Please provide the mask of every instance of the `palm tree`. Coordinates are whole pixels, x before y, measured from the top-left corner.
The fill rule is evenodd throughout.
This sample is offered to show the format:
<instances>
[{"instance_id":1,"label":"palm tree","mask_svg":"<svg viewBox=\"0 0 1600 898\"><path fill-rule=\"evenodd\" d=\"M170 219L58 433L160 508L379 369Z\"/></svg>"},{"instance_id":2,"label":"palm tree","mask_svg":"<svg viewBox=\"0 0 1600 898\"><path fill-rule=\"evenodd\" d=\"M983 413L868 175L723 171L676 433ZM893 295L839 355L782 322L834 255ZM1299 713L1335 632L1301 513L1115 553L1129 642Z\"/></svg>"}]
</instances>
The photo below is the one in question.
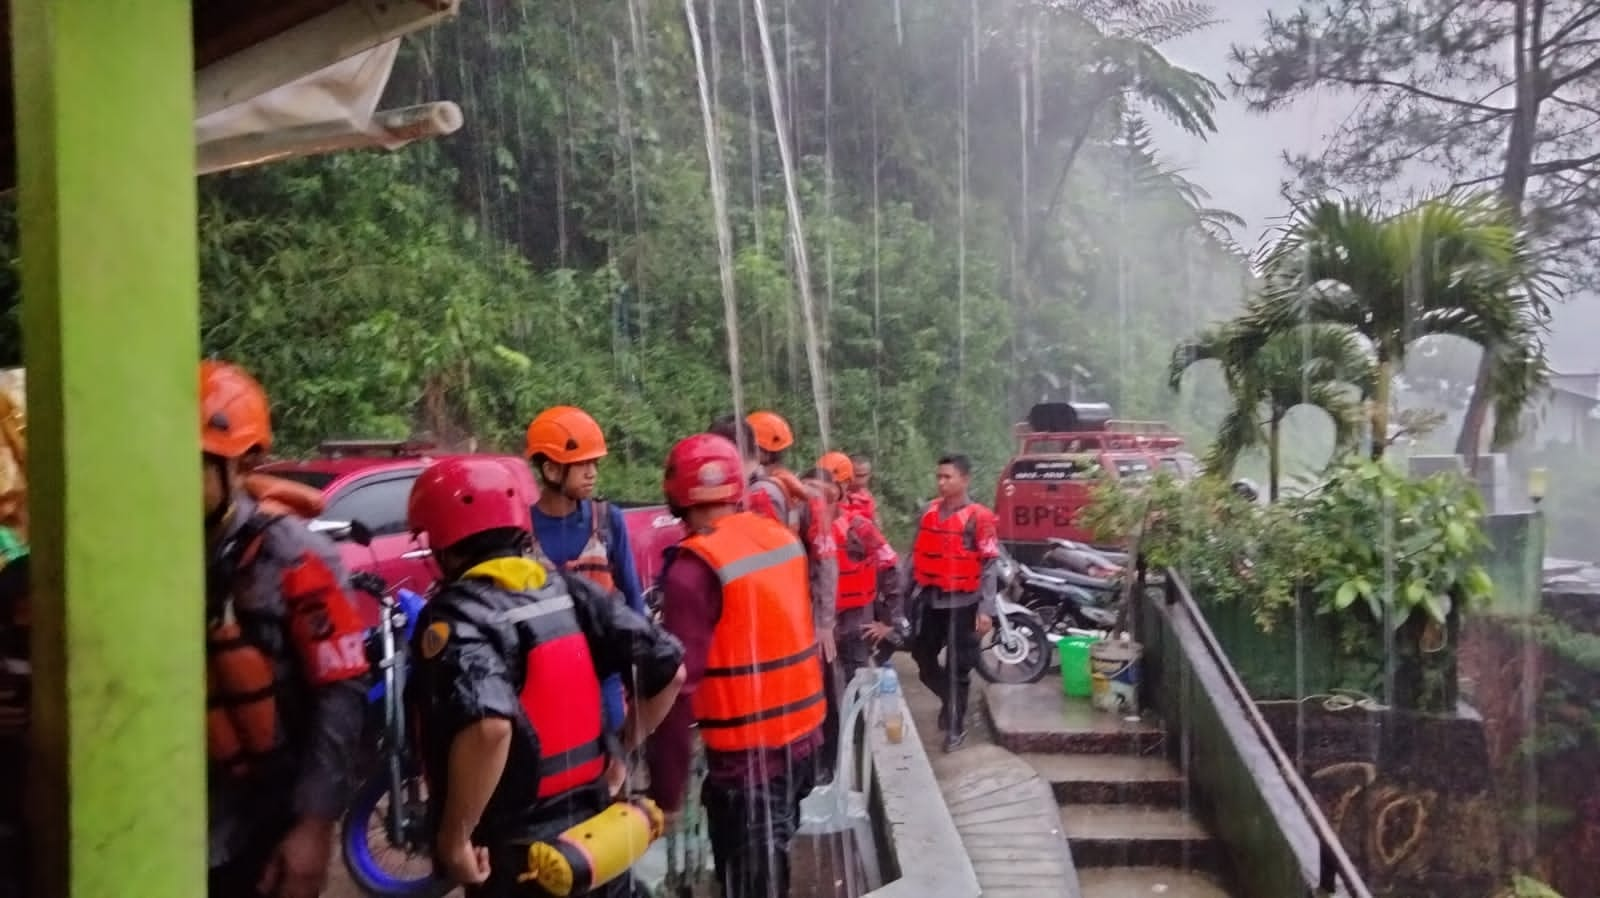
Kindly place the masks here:
<instances>
[{"instance_id":1,"label":"palm tree","mask_svg":"<svg viewBox=\"0 0 1600 898\"><path fill-rule=\"evenodd\" d=\"M1404 363L1408 345L1426 335L1455 335L1496 350L1490 388L1496 408L1496 435L1514 436L1520 412L1546 377L1539 315L1546 283L1526 239L1497 196L1482 194L1434 198L1387 217L1366 204L1330 199L1297 209L1277 242L1261 259L1262 290L1236 322L1236 350L1247 355L1261 350L1274 338L1307 325L1328 324L1350 329L1370 343L1376 368L1370 407L1374 458L1381 457L1388 440L1392 379Z\"/></svg>"},{"instance_id":2,"label":"palm tree","mask_svg":"<svg viewBox=\"0 0 1600 898\"><path fill-rule=\"evenodd\" d=\"M1276 334L1258 348L1252 348L1232 324L1210 329L1176 348L1169 369L1169 385L1176 392L1188 367L1205 360L1219 361L1234 405L1225 416L1204 463L1208 471L1230 473L1242 452L1265 445L1269 463L1268 490L1271 501L1278 498L1281 466L1281 424L1290 410L1303 404L1324 410L1334 422L1336 449L1350 449L1359 438L1359 406L1350 395L1353 390L1363 400L1372 394L1375 379L1373 362L1349 329L1332 326L1311 326Z\"/></svg>"},{"instance_id":3,"label":"palm tree","mask_svg":"<svg viewBox=\"0 0 1600 898\"><path fill-rule=\"evenodd\" d=\"M1220 87L1200 73L1174 64L1156 46L1162 42L1203 30L1216 21L1211 5L1183 0L1142 8L1109 0L1080 0L1074 3L1034 0L1030 7L1046 27L1065 37L1057 55L1073 64L1065 70L1052 72L1039 89L1078 99L1063 110L1064 144L1056 148L1055 174L1046 204L1027 223L1023 268L1030 271L1040 252L1051 240L1048 224L1054 220L1078 156L1091 138L1105 133L1102 111L1121 116L1138 108L1151 109L1192 135L1204 138L1216 132L1215 103L1224 97ZM1027 59L1023 28L1011 36L1016 59Z\"/></svg>"}]
</instances>

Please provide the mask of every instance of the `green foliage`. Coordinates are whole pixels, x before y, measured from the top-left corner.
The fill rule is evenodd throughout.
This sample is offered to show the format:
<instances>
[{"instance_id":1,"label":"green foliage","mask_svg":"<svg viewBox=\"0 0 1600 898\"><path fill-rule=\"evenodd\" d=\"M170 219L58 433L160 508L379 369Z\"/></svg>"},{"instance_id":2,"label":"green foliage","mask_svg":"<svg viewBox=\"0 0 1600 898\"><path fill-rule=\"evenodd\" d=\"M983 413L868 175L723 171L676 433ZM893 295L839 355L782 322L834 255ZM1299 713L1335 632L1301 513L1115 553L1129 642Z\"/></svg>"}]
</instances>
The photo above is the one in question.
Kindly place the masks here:
<instances>
[{"instance_id":1,"label":"green foliage","mask_svg":"<svg viewBox=\"0 0 1600 898\"><path fill-rule=\"evenodd\" d=\"M1560 894L1546 884L1532 877L1521 875L1515 875L1507 898L1563 898Z\"/></svg>"},{"instance_id":2,"label":"green foliage","mask_svg":"<svg viewBox=\"0 0 1600 898\"><path fill-rule=\"evenodd\" d=\"M1600 36L1600 4L1590 0L1553 4L1535 0L1474 0L1421 6L1404 0L1304 2L1264 18L1257 40L1234 49L1234 86L1254 110L1278 109L1304 96L1331 93L1349 98L1351 111L1313 151L1290 157L1301 184L1315 194L1334 188L1366 197L1391 196L1415 183L1497 184L1541 240L1559 249L1564 261L1593 264L1599 244L1592 238L1600 208L1600 185L1593 177L1600 168L1589 133L1600 119L1593 101L1600 88L1600 70L1590 64L1592 43ZM1539 124L1536 129L1517 126L1522 115ZM1514 47L1520 59L1512 66L1506 50Z\"/></svg>"},{"instance_id":3,"label":"green foliage","mask_svg":"<svg viewBox=\"0 0 1600 898\"><path fill-rule=\"evenodd\" d=\"M1547 373L1539 333L1544 312L1542 269L1516 219L1496 196L1478 195L1435 197L1395 214L1383 214L1371 205L1349 201L1325 200L1300 207L1262 259L1263 287L1235 323L1236 351L1246 355L1262 351L1271 339L1309 325L1331 325L1359 335L1371 348L1377 369L1370 407L1375 456L1382 454L1390 435L1392 379L1404 364L1409 346L1421 336L1457 336L1493 349L1488 386L1495 405L1497 436L1510 437Z\"/></svg>"},{"instance_id":4,"label":"green foliage","mask_svg":"<svg viewBox=\"0 0 1600 898\"><path fill-rule=\"evenodd\" d=\"M1319 600L1319 611L1345 611L1361 601L1375 620L1389 620L1396 629L1418 612L1442 625L1456 602L1464 612L1492 597L1492 583L1478 560L1488 544L1482 530L1483 506L1480 494L1462 477L1443 472L1424 479L1412 478L1381 462L1354 459L1335 470L1323 486L1294 503L1310 537L1301 571L1314 571L1319 579L1307 582Z\"/></svg>"},{"instance_id":5,"label":"green foliage","mask_svg":"<svg viewBox=\"0 0 1600 898\"><path fill-rule=\"evenodd\" d=\"M610 442L601 488L618 499L658 501L661 459L672 442L730 409L732 386L697 81L682 4L466 4L458 18L407 41L383 106L452 98L469 122L457 135L390 154L357 154L281 163L200 179L204 349L249 365L273 395L280 453L300 455L331 436L430 436L444 445L517 452L527 420L551 403L579 403L600 419ZM1121 414L1199 428L1214 404L1178 408L1154 363L1177 338L1234 309L1247 273L1224 228L1238 222L1157 158L1141 116L1164 116L1196 134L1212 131L1216 85L1166 60L1155 45L1209 23L1204 4L1027 3L974 29L965 0L894 5L798 1L768 8L789 122L836 447L876 456L881 507L891 531L905 537L918 504L932 493L933 459L955 449L975 458L978 497L987 497L1010 447L1010 426L1045 392L1042 375L1086 367L1085 398L1110 400ZM719 2L700 13L729 199L745 404L782 412L798 433L790 465L806 466L820 451L776 141L752 6ZM0 314L0 355L16 348L11 315ZM0 271L0 296L15 302L13 270ZM0 243L11 247L9 215L0 216ZM1163 264L1148 265L1148 246L1162 246Z\"/></svg>"},{"instance_id":6,"label":"green foliage","mask_svg":"<svg viewBox=\"0 0 1600 898\"><path fill-rule=\"evenodd\" d=\"M1466 611L1490 599L1492 584L1478 560L1487 543L1481 527L1482 499L1464 479L1444 472L1422 480L1407 477L1381 462L1352 458L1333 468L1324 483L1306 493L1263 508L1233 496L1220 479L1208 477L1187 485L1165 477L1133 489L1111 481L1100 487L1083 520L1099 539L1120 540L1143 525L1141 547L1153 566L1174 568L1186 576L1206 602L1246 602L1263 631L1273 629L1303 596L1313 613L1354 621L1367 638L1382 640L1381 624L1397 630L1418 618L1443 626L1452 611Z\"/></svg>"},{"instance_id":7,"label":"green foliage","mask_svg":"<svg viewBox=\"0 0 1600 898\"><path fill-rule=\"evenodd\" d=\"M1311 152L1290 156L1301 189L1314 196L1337 190L1372 199L1411 191L1417 183L1492 186L1538 242L1542 255L1572 280L1592 289L1600 277L1600 244L1595 226L1600 207L1600 162L1591 137L1600 120L1600 66L1593 65L1593 47L1600 38L1600 4L1592 0L1472 0L1422 5L1406 0L1335 0L1299 3L1289 13L1268 14L1255 45L1234 48L1234 86L1254 110L1278 109L1305 95L1339 95L1351 110ZM1472 398L1454 451L1476 455L1487 408L1506 392L1469 388ZM1495 433L1494 451L1509 449L1516 435L1505 428ZM1480 373L1487 374L1499 346L1491 346Z\"/></svg>"},{"instance_id":8,"label":"green foliage","mask_svg":"<svg viewBox=\"0 0 1600 898\"><path fill-rule=\"evenodd\" d=\"M1344 690L1366 694L1397 708L1448 712L1457 702L1455 652L1446 650L1459 630L1459 616L1490 599L1491 582L1478 560L1485 546L1480 498L1464 478L1443 474L1422 481L1410 480L1381 462L1348 456L1315 488L1262 507L1234 496L1221 478L1204 477L1187 485L1165 476L1135 488L1116 483L1102 484L1081 520L1100 540L1121 541L1142 530L1139 546L1152 567L1173 570L1189 584L1212 629L1249 690L1257 699L1297 699Z\"/></svg>"},{"instance_id":9,"label":"green foliage","mask_svg":"<svg viewBox=\"0 0 1600 898\"><path fill-rule=\"evenodd\" d=\"M1322 410L1334 424L1334 451L1351 449L1357 439L1359 410L1351 394L1363 398L1371 394L1376 373L1369 358L1348 330L1327 326L1306 327L1277 335L1255 351L1244 352L1234 327L1216 326L1175 349L1169 369L1169 384L1175 392L1180 388L1183 374L1198 361L1219 360L1234 405L1224 418L1205 460L1206 469L1222 477L1230 476L1244 451L1265 447L1269 458L1268 494L1276 502L1280 482L1282 425L1290 410L1303 405Z\"/></svg>"}]
</instances>

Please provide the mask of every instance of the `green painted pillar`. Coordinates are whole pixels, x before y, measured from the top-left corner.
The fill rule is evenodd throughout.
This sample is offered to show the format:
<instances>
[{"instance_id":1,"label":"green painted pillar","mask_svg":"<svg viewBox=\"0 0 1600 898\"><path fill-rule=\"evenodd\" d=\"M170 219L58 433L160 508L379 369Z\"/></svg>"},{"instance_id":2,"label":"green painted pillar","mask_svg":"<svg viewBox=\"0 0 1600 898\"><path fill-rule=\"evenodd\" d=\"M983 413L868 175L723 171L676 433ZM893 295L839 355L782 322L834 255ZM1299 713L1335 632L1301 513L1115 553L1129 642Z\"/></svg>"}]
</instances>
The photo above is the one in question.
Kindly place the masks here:
<instances>
[{"instance_id":1,"label":"green painted pillar","mask_svg":"<svg viewBox=\"0 0 1600 898\"><path fill-rule=\"evenodd\" d=\"M32 813L37 898L196 898L205 894L201 519L197 394L198 327L191 5L179 0L11 0L30 448L35 694Z\"/></svg>"}]
</instances>

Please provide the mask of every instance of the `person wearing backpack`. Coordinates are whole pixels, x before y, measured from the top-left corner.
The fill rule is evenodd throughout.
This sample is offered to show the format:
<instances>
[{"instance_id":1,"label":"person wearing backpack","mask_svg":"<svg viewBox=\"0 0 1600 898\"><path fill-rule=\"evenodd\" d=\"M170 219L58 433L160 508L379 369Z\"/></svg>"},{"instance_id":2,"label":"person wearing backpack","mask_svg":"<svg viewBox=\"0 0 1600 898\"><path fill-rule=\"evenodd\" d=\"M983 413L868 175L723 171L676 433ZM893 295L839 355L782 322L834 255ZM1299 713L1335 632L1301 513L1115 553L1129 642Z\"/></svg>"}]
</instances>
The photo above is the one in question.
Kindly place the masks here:
<instances>
[{"instance_id":1,"label":"person wearing backpack","mask_svg":"<svg viewBox=\"0 0 1600 898\"><path fill-rule=\"evenodd\" d=\"M648 615L620 507L595 498L599 460L608 454L602 430L594 418L578 407L559 406L543 410L529 425L526 436L526 455L539 481L541 492L532 509L531 556L551 571L561 570L585 577L609 594L619 594L629 608L642 615ZM603 686L604 713L608 728L614 732L621 726L625 715L623 683L613 676Z\"/></svg>"},{"instance_id":2,"label":"person wearing backpack","mask_svg":"<svg viewBox=\"0 0 1600 898\"><path fill-rule=\"evenodd\" d=\"M206 641L209 851L210 898L316 898L326 883L335 826L353 789L370 677L360 617L349 595L336 547L290 509L259 500L247 488L243 459L271 448L272 436L267 396L258 382L240 367L208 360L200 366L200 433L207 560L204 633Z\"/></svg>"},{"instance_id":3,"label":"person wearing backpack","mask_svg":"<svg viewBox=\"0 0 1600 898\"><path fill-rule=\"evenodd\" d=\"M531 844L558 842L564 832L615 807L625 780L625 763L673 707L685 676L682 645L660 627L623 606L582 574L549 570L527 555L531 506L516 473L496 459L470 456L439 460L417 478L408 500L407 521L414 534L425 535L440 569L442 584L416 620L406 698L429 793L429 824L436 868L472 898L551 898L532 870ZM600 684L627 675L635 704L620 734L604 730ZM598 873L631 849L613 832L578 848L592 852L589 873ZM634 898L642 893L636 880L626 872L584 893L594 898Z\"/></svg>"}]
</instances>

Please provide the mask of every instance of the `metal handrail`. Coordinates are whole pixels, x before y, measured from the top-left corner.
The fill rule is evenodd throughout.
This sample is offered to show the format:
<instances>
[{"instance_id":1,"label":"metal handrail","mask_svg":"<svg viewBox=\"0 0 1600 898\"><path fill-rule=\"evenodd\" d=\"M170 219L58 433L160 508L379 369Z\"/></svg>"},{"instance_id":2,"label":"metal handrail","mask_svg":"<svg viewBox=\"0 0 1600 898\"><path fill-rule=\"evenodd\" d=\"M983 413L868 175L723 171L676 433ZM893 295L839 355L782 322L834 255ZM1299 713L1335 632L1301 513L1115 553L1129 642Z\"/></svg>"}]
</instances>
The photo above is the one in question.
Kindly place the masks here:
<instances>
[{"instance_id":1,"label":"metal handrail","mask_svg":"<svg viewBox=\"0 0 1600 898\"><path fill-rule=\"evenodd\" d=\"M1168 569L1164 572L1167 605L1181 605L1190 618L1207 652L1211 657L1250 725L1255 731L1301 809L1319 845L1318 890L1326 895L1335 895L1337 881L1344 881L1348 898L1373 898L1371 893L1319 805L1306 786L1298 770L1286 753L1232 666L1190 591L1175 571Z\"/></svg>"}]
</instances>

